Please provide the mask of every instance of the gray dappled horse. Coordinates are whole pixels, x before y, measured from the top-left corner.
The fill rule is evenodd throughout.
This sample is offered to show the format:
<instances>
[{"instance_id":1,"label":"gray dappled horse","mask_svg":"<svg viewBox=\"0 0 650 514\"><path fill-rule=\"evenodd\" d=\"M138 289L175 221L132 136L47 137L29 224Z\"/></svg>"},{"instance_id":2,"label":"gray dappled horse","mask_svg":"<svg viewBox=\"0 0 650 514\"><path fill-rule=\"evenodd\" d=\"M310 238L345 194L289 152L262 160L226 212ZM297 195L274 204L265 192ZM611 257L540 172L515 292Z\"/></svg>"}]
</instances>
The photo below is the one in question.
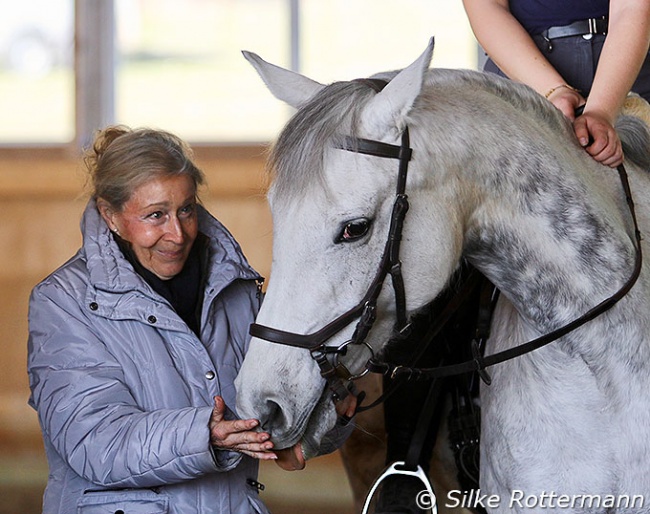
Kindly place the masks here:
<instances>
[{"instance_id":1,"label":"gray dappled horse","mask_svg":"<svg viewBox=\"0 0 650 514\"><path fill-rule=\"evenodd\" d=\"M380 93L363 81L339 82L327 86L269 64L252 54L247 55L275 96L298 109L281 134L272 154L273 181L269 194L274 226L273 263L267 294L256 323L273 330L302 335L315 333L360 302L376 274L386 242L395 196L398 161L346 150L341 137L352 136L399 146L407 126L412 150L406 187L410 208L404 222L400 252L407 314L413 314L437 297L464 258L492 281L501 291L486 355L509 349L567 324L619 290L634 272L636 253L633 221L616 171L596 163L576 142L570 124L550 103L525 86L473 71L428 69L433 47L432 42L422 56L402 72L385 75L392 80ZM645 262L634 288L611 309L549 345L490 368L491 385L482 387L481 490L502 499L493 512L531 511L521 503L509 504L514 489L535 500L547 493L568 495L576 501L558 511L607 512L609 496L648 495L645 503L626 509L623 501L615 512L650 512L650 331L648 270ZM300 444L306 458L312 457L337 419L331 394L315 360L307 350L254 338L238 378L238 413L245 418L259 418L279 448ZM647 129L638 119L622 117L618 123L641 232L650 228L648 158L650 147ZM377 298L376 320L365 340L377 356L393 330L398 311L389 278ZM353 338L356 319L329 335L326 344L334 348ZM369 353L362 351L340 358L349 370L363 370ZM579 503L586 494L596 500Z\"/></svg>"}]
</instances>

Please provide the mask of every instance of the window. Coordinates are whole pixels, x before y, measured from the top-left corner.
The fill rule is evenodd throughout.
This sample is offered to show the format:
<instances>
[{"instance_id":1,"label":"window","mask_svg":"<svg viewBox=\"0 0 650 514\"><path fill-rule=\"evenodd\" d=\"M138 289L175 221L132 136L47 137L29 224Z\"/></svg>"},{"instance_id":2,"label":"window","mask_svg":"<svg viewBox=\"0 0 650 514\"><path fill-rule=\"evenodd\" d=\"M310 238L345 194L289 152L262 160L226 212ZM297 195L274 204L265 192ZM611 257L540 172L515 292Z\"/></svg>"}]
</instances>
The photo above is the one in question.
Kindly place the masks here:
<instances>
[{"instance_id":1,"label":"window","mask_svg":"<svg viewBox=\"0 0 650 514\"><path fill-rule=\"evenodd\" d=\"M467 68L476 68L477 47L461 2L444 0L352 0L301 0L301 35L300 44L302 68L305 73L321 83L367 76L376 72L402 68L414 61L424 50L431 36L436 37L432 67Z\"/></svg>"},{"instance_id":2,"label":"window","mask_svg":"<svg viewBox=\"0 0 650 514\"><path fill-rule=\"evenodd\" d=\"M27 2L0 0L0 5L7 4L0 19L0 111L7 122L0 127L0 143L43 142L63 143L89 136L74 131L88 131L108 122L167 129L194 143L251 143L273 139L292 111L272 97L240 52L245 48L278 65L296 68L322 83L350 79L410 64L424 49L431 35L436 37L433 67L476 67L477 48L460 2L441 0L107 0L75 0L86 12L114 3L114 30L109 16L97 14L94 23L111 23L109 31L86 26L92 19L87 12L76 21L83 33L79 45L111 47L110 53L77 61L78 89L76 95L72 59L73 0L31 0ZM100 61L111 73L101 73L91 67ZM102 89L103 96L84 93ZM78 107L75 126L75 101Z\"/></svg>"},{"instance_id":3,"label":"window","mask_svg":"<svg viewBox=\"0 0 650 514\"><path fill-rule=\"evenodd\" d=\"M74 133L74 76L72 64L73 60L73 0L33 0L17 2L10 0L0 0L0 101L0 111L3 121L0 125L0 144L38 143L61 143L70 141Z\"/></svg>"},{"instance_id":4,"label":"window","mask_svg":"<svg viewBox=\"0 0 650 514\"><path fill-rule=\"evenodd\" d=\"M258 50L268 59L286 65L290 46L288 1L283 0L154 0L137 2L117 0L118 65L116 71L116 119L128 125L153 126L168 129L193 142L219 141L223 142L264 141L277 131L279 122L287 117L287 109L267 94L252 67L247 64L241 53L242 49Z\"/></svg>"}]
</instances>

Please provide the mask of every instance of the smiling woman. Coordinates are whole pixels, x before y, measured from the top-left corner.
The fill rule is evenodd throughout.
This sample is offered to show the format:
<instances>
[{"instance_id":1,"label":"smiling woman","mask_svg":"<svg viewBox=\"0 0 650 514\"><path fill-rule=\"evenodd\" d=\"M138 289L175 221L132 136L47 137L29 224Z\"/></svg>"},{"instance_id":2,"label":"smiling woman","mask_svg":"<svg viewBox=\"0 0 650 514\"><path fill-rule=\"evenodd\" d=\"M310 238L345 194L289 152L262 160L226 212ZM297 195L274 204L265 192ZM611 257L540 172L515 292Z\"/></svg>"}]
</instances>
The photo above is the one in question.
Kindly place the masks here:
<instances>
[{"instance_id":1,"label":"smiling woman","mask_svg":"<svg viewBox=\"0 0 650 514\"><path fill-rule=\"evenodd\" d=\"M248 346L247 330L259 308L258 274L251 268L231 234L197 202L197 189L204 179L185 143L170 133L149 129L131 130L125 127L111 127L100 132L86 160L94 189L82 219L83 245L74 257L35 287L30 300L28 369L32 394L29 402L39 415L50 472L43 505L46 513L115 511L187 513L202 512L201 505L220 505L219 512L245 514L268 512L257 497L257 460L276 460L268 433L254 430L260 424L254 419L238 419L229 407L235 405L234 379Z\"/></svg>"}]
</instances>

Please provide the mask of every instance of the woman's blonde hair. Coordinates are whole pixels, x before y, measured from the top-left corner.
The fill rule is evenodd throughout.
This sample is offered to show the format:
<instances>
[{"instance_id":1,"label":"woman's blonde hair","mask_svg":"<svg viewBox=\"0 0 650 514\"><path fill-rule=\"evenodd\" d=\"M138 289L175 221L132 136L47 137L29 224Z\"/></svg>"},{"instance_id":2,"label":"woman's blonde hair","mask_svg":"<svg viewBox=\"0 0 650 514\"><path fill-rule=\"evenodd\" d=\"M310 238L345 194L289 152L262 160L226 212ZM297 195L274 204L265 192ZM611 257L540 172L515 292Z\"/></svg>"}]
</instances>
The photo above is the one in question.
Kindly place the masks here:
<instances>
[{"instance_id":1,"label":"woman's blonde hair","mask_svg":"<svg viewBox=\"0 0 650 514\"><path fill-rule=\"evenodd\" d=\"M125 126L110 126L97 133L92 146L85 152L84 161L90 176L92 187L92 196L96 199L100 198L107 202L116 210L121 210L135 189L144 183L156 177L179 175L188 175L193 181L196 189L205 182L204 174L193 162L192 152L188 145L178 137L168 132L147 128L131 129Z\"/></svg>"}]
</instances>

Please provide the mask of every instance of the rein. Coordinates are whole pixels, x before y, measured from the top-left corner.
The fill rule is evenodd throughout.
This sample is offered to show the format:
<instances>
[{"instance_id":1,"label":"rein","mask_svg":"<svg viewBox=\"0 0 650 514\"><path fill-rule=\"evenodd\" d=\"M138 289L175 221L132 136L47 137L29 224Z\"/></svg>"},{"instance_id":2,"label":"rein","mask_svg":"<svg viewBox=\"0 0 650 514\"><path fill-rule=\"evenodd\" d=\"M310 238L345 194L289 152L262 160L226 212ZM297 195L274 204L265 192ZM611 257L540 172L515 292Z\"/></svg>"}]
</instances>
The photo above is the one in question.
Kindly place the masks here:
<instances>
[{"instance_id":1,"label":"rein","mask_svg":"<svg viewBox=\"0 0 650 514\"><path fill-rule=\"evenodd\" d=\"M421 379L441 378L475 371L488 385L491 381L486 368L518 357L543 347L575 330L607 311L629 292L639 277L642 265L641 237L626 171L623 165L618 166L619 176L633 223L636 246L635 266L632 274L619 290L579 317L563 326L528 342L488 356L483 356L476 339L472 345L472 360L433 368L417 368L392 364L377 360L371 347L365 340L376 319L376 303L386 277L391 276L396 304L396 331L401 332L408 330L405 293L399 254L403 223L409 207L408 197L405 192L409 161L412 156L408 128L404 128L399 146L378 141L346 136L334 148L384 158L390 158L399 160L399 168L396 191L388 236L377 272L366 293L359 303L317 331L309 334L300 334L277 329L255 323L251 324L249 333L254 337L276 343L309 350L333 393L334 399L343 399L348 395L351 382L370 372L386 375L392 378ZM339 361L339 357L345 355L350 345L364 348L371 353L364 370L354 375ZM424 339L423 346L428 345L452 314L467 293L464 286L439 315ZM359 319L351 339L336 347L327 346L326 341L355 320ZM379 92L387 82L374 79L359 79ZM385 393L370 405L356 407L358 412L374 407L386 398Z\"/></svg>"},{"instance_id":2,"label":"rein","mask_svg":"<svg viewBox=\"0 0 650 514\"><path fill-rule=\"evenodd\" d=\"M641 233L639 229L627 174L623 165L619 165L617 169L627 203L633 222L636 245L635 264L631 275L618 291L589 310L584 314L563 326L537 338L512 348L483 357L475 340L472 345L472 359L464 362L433 368L415 368L403 366L394 366L385 362L380 362L372 357L367 364L368 371L389 375L394 378L405 375L410 379L424 379L441 378L471 372L477 372L484 382L489 385L491 380L485 368L516 358L545 346L568 334L609 310L631 290L640 275L642 264ZM437 331L430 335L427 333L426 344L436 335Z\"/></svg>"}]
</instances>

